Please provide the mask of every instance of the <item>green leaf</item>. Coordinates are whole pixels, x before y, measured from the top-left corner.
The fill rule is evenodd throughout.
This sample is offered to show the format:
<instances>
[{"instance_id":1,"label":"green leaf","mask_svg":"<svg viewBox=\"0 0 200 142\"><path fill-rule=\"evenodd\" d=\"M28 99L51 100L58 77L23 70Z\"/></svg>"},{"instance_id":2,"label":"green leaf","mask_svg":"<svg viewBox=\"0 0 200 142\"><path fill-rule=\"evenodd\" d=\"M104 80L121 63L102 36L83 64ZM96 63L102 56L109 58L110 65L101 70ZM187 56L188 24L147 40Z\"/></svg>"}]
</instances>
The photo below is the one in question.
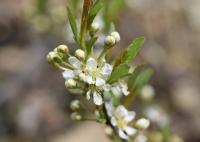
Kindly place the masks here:
<instances>
[{"instance_id":1,"label":"green leaf","mask_svg":"<svg viewBox=\"0 0 200 142\"><path fill-rule=\"evenodd\" d=\"M69 7L67 7L68 15L68 17L72 31L74 36L74 40L78 43L79 43L78 38L79 40L78 35L78 30L75 18L72 13Z\"/></svg>"},{"instance_id":2,"label":"green leaf","mask_svg":"<svg viewBox=\"0 0 200 142\"><path fill-rule=\"evenodd\" d=\"M104 1L106 0L97 0L94 5L90 11L89 16L89 20L88 25L89 27L92 23L94 19L98 13L104 5Z\"/></svg>"},{"instance_id":3,"label":"green leaf","mask_svg":"<svg viewBox=\"0 0 200 142\"><path fill-rule=\"evenodd\" d=\"M153 70L149 68L150 69L147 69L141 72L137 77L134 84L134 88L137 90L135 90L136 92L140 91L143 86L147 84L153 74Z\"/></svg>"},{"instance_id":4,"label":"green leaf","mask_svg":"<svg viewBox=\"0 0 200 142\"><path fill-rule=\"evenodd\" d=\"M139 37L138 39L137 37L127 49L123 55L122 58L122 63L127 63L127 64L131 62L136 56L139 51L140 47L144 44L145 38L143 37Z\"/></svg>"},{"instance_id":5,"label":"green leaf","mask_svg":"<svg viewBox=\"0 0 200 142\"><path fill-rule=\"evenodd\" d=\"M110 78L108 82L111 83L113 83L126 76L129 74L129 66L126 64L122 64L118 66L117 66L112 73Z\"/></svg>"},{"instance_id":6,"label":"green leaf","mask_svg":"<svg viewBox=\"0 0 200 142\"><path fill-rule=\"evenodd\" d=\"M116 19L120 16L118 16L125 4L125 0L107 0L105 1L104 14L103 16L105 25L105 30L108 34L111 30L112 32L112 22L115 21L116 21Z\"/></svg>"},{"instance_id":7,"label":"green leaf","mask_svg":"<svg viewBox=\"0 0 200 142\"><path fill-rule=\"evenodd\" d=\"M89 54L92 52L94 45L98 38L99 37L95 37L91 38L91 39L88 44L87 51L88 55Z\"/></svg>"},{"instance_id":8,"label":"green leaf","mask_svg":"<svg viewBox=\"0 0 200 142\"><path fill-rule=\"evenodd\" d=\"M162 128L162 132L163 138L162 142L168 142L169 141L170 133L170 129L169 124L167 124Z\"/></svg>"},{"instance_id":9,"label":"green leaf","mask_svg":"<svg viewBox=\"0 0 200 142\"><path fill-rule=\"evenodd\" d=\"M144 64L143 64L136 66L133 72L128 79L128 86L129 90L132 90L133 88L133 86L135 82L137 77L142 71L145 67Z\"/></svg>"}]
</instances>

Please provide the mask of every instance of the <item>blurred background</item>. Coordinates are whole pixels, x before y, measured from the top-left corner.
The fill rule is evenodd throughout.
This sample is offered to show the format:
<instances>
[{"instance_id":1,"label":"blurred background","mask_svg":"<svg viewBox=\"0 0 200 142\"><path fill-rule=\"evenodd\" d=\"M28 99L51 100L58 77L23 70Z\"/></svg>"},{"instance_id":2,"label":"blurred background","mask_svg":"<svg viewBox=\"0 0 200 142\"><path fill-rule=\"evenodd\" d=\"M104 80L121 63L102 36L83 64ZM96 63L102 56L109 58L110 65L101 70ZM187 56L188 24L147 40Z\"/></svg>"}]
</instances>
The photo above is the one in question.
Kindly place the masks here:
<instances>
[{"instance_id":1,"label":"blurred background","mask_svg":"<svg viewBox=\"0 0 200 142\"><path fill-rule=\"evenodd\" d=\"M49 65L46 60L46 56L48 52L60 44L66 44L72 48L74 45L69 34L69 28L67 22L66 6L69 0L0 0L0 142L104 142L108 142L104 135L103 128L95 123L74 123L69 119L70 111L68 106L70 101L75 98L66 91L64 85L64 81L60 72ZM146 36L146 42L137 58L140 62L149 64L155 71L150 83L155 89L156 95L154 103L161 105L169 114L171 122L171 131L179 135L187 142L200 142L200 54L200 0L126 0L115 19L117 28L121 34L122 39L119 46L120 48L127 47L133 38L140 36ZM78 4L76 11L78 13L80 8Z\"/></svg>"}]
</instances>

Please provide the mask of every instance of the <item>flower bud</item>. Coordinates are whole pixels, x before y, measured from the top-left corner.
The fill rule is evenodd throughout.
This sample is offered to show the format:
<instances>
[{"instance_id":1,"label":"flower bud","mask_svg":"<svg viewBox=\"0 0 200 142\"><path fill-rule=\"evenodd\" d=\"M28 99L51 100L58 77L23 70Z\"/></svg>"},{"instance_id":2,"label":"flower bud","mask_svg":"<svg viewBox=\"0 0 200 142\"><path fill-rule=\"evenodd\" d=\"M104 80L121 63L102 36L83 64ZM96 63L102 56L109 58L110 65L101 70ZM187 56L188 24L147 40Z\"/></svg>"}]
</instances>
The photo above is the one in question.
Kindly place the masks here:
<instances>
[{"instance_id":1,"label":"flower bud","mask_svg":"<svg viewBox=\"0 0 200 142\"><path fill-rule=\"evenodd\" d=\"M77 86L75 85L77 85L75 80L74 79L70 79L65 82L65 86L68 88L72 88Z\"/></svg>"},{"instance_id":2,"label":"flower bud","mask_svg":"<svg viewBox=\"0 0 200 142\"><path fill-rule=\"evenodd\" d=\"M80 59L85 59L85 52L83 50L79 49L78 48L75 52L75 56Z\"/></svg>"},{"instance_id":3,"label":"flower bud","mask_svg":"<svg viewBox=\"0 0 200 142\"><path fill-rule=\"evenodd\" d=\"M105 45L111 47L109 46L114 46L115 44L115 38L112 36L107 36L105 40Z\"/></svg>"},{"instance_id":4,"label":"flower bud","mask_svg":"<svg viewBox=\"0 0 200 142\"><path fill-rule=\"evenodd\" d=\"M184 140L180 137L176 135L172 135L169 139L170 142L184 142Z\"/></svg>"},{"instance_id":5,"label":"flower bud","mask_svg":"<svg viewBox=\"0 0 200 142\"><path fill-rule=\"evenodd\" d=\"M147 85L143 87L140 93L140 98L144 101L148 101L152 100L155 95L155 91L153 87L149 85Z\"/></svg>"},{"instance_id":6,"label":"flower bud","mask_svg":"<svg viewBox=\"0 0 200 142\"><path fill-rule=\"evenodd\" d=\"M62 61L61 57L55 52L51 51L53 52L49 52L48 56L47 54L47 59L49 63L61 63Z\"/></svg>"},{"instance_id":7,"label":"flower bud","mask_svg":"<svg viewBox=\"0 0 200 142\"><path fill-rule=\"evenodd\" d=\"M75 100L70 103L70 108L75 111L75 110L79 110L80 108L80 101L79 100Z\"/></svg>"},{"instance_id":8,"label":"flower bud","mask_svg":"<svg viewBox=\"0 0 200 142\"><path fill-rule=\"evenodd\" d=\"M79 78L83 81L85 81L86 75L84 73L80 73L79 76Z\"/></svg>"},{"instance_id":9,"label":"flower bud","mask_svg":"<svg viewBox=\"0 0 200 142\"><path fill-rule=\"evenodd\" d=\"M118 43L120 40L120 36L118 32L112 32L111 35L112 36L114 37L116 43Z\"/></svg>"},{"instance_id":10,"label":"flower bud","mask_svg":"<svg viewBox=\"0 0 200 142\"><path fill-rule=\"evenodd\" d=\"M98 32L100 28L100 27L99 23L95 22L93 23L92 23L90 31L91 35L93 35L97 33L98 33Z\"/></svg>"},{"instance_id":11,"label":"flower bud","mask_svg":"<svg viewBox=\"0 0 200 142\"><path fill-rule=\"evenodd\" d=\"M71 117L72 120L77 121L83 120L82 119L82 117L79 113L75 112L73 113L72 113L70 117Z\"/></svg>"},{"instance_id":12,"label":"flower bud","mask_svg":"<svg viewBox=\"0 0 200 142\"><path fill-rule=\"evenodd\" d=\"M107 126L105 129L105 134L108 136L112 136L113 134L113 129L111 127Z\"/></svg>"},{"instance_id":13,"label":"flower bud","mask_svg":"<svg viewBox=\"0 0 200 142\"><path fill-rule=\"evenodd\" d=\"M140 118L142 119L137 120L135 125L136 125L137 128L140 129L144 130L145 129L149 127L150 123L150 121L144 118Z\"/></svg>"},{"instance_id":14,"label":"flower bud","mask_svg":"<svg viewBox=\"0 0 200 142\"><path fill-rule=\"evenodd\" d=\"M65 45L59 45L56 49L58 50L56 51L64 54L68 54L69 52L69 48Z\"/></svg>"}]
</instances>

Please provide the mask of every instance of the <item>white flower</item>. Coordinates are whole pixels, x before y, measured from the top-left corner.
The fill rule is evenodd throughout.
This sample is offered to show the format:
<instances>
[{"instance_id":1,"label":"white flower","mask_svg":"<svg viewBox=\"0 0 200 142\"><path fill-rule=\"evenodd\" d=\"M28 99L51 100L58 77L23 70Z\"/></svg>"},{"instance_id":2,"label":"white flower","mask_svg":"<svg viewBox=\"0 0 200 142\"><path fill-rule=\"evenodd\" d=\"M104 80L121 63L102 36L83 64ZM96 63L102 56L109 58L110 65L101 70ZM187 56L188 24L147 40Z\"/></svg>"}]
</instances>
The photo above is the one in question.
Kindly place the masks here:
<instances>
[{"instance_id":1,"label":"white flower","mask_svg":"<svg viewBox=\"0 0 200 142\"><path fill-rule=\"evenodd\" d=\"M99 86L103 86L106 82L106 81L111 73L113 68L110 64L105 63L103 66L99 66L97 63L97 61L93 58L89 58L87 61L85 70L87 75L86 78L86 82L89 84L94 84L99 87Z\"/></svg>"},{"instance_id":2,"label":"white flower","mask_svg":"<svg viewBox=\"0 0 200 142\"><path fill-rule=\"evenodd\" d=\"M128 111L125 107L121 105L119 106L115 109L114 108L111 104L107 103L106 104L106 108L108 112L108 114L111 118L111 124L116 127L118 128L118 132L120 137L124 139L128 139L129 137L130 136L136 134L137 130L133 128L128 125L135 117L135 112L131 111Z\"/></svg>"},{"instance_id":3,"label":"white flower","mask_svg":"<svg viewBox=\"0 0 200 142\"><path fill-rule=\"evenodd\" d=\"M83 50L79 49L78 48L75 52L76 57L78 57L80 59L85 59L85 52Z\"/></svg>"},{"instance_id":4,"label":"white flower","mask_svg":"<svg viewBox=\"0 0 200 142\"><path fill-rule=\"evenodd\" d=\"M135 126L136 124L136 127L143 130L144 129L148 128L150 124L150 121L148 119L142 118L138 120L137 119Z\"/></svg>"},{"instance_id":5,"label":"white flower","mask_svg":"<svg viewBox=\"0 0 200 142\"><path fill-rule=\"evenodd\" d=\"M120 36L118 32L112 32L111 35L112 36L114 37L116 43L120 41Z\"/></svg>"}]
</instances>

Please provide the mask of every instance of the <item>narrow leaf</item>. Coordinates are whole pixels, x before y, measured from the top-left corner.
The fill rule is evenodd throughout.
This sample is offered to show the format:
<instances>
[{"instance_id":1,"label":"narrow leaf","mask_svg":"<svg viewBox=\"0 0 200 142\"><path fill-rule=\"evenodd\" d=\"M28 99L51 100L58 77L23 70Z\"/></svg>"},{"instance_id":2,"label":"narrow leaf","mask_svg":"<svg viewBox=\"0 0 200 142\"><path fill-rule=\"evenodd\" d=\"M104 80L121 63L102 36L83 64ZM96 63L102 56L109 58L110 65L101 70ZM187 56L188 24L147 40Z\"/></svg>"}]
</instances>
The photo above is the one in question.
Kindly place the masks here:
<instances>
[{"instance_id":1,"label":"narrow leaf","mask_svg":"<svg viewBox=\"0 0 200 142\"><path fill-rule=\"evenodd\" d=\"M136 66L133 72L128 79L128 86L129 90L132 90L133 88L134 82L135 82L137 77L142 71L145 67L142 63L141 65Z\"/></svg>"},{"instance_id":2,"label":"narrow leaf","mask_svg":"<svg viewBox=\"0 0 200 142\"><path fill-rule=\"evenodd\" d=\"M131 103L132 103L134 99L137 95L143 86L148 82L150 78L153 73L152 69L147 69L143 71L141 71L144 67L145 66L141 65L137 67L134 71L132 75L133 76L130 76L128 80L129 90L131 92L124 100L124 105L127 107L129 107Z\"/></svg>"},{"instance_id":3,"label":"narrow leaf","mask_svg":"<svg viewBox=\"0 0 200 142\"><path fill-rule=\"evenodd\" d=\"M74 36L74 40L78 43L78 38L79 40L78 35L78 30L75 18L72 13L69 7L67 7L68 15L68 17L72 31Z\"/></svg>"},{"instance_id":4,"label":"narrow leaf","mask_svg":"<svg viewBox=\"0 0 200 142\"><path fill-rule=\"evenodd\" d=\"M89 27L92 23L94 19L103 6L104 5L104 1L106 0L97 0L94 5L90 11L89 16L89 20L88 25Z\"/></svg>"},{"instance_id":5,"label":"narrow leaf","mask_svg":"<svg viewBox=\"0 0 200 142\"><path fill-rule=\"evenodd\" d=\"M89 54L92 52L94 45L98 38L99 37L95 37L91 38L91 39L88 44L87 51L88 55Z\"/></svg>"},{"instance_id":6,"label":"narrow leaf","mask_svg":"<svg viewBox=\"0 0 200 142\"><path fill-rule=\"evenodd\" d=\"M111 83L113 83L126 76L129 74L129 66L126 64L122 64L120 65L114 69L113 73L112 73L110 78L108 82Z\"/></svg>"},{"instance_id":7,"label":"narrow leaf","mask_svg":"<svg viewBox=\"0 0 200 142\"><path fill-rule=\"evenodd\" d=\"M136 90L135 89L136 92L140 91L141 88L146 84L147 84L151 77L153 73L153 70L151 69L147 69L145 70L138 75L135 81L134 86Z\"/></svg>"},{"instance_id":8,"label":"narrow leaf","mask_svg":"<svg viewBox=\"0 0 200 142\"><path fill-rule=\"evenodd\" d=\"M162 142L168 142L169 140L170 132L170 128L168 123L167 125L162 128L162 132L163 138Z\"/></svg>"},{"instance_id":9,"label":"narrow leaf","mask_svg":"<svg viewBox=\"0 0 200 142\"><path fill-rule=\"evenodd\" d=\"M136 38L132 43L127 49L122 57L122 61L123 63L127 63L127 64L131 62L136 56L139 51L140 47L143 45L145 38L143 37L139 37L141 38Z\"/></svg>"}]
</instances>

